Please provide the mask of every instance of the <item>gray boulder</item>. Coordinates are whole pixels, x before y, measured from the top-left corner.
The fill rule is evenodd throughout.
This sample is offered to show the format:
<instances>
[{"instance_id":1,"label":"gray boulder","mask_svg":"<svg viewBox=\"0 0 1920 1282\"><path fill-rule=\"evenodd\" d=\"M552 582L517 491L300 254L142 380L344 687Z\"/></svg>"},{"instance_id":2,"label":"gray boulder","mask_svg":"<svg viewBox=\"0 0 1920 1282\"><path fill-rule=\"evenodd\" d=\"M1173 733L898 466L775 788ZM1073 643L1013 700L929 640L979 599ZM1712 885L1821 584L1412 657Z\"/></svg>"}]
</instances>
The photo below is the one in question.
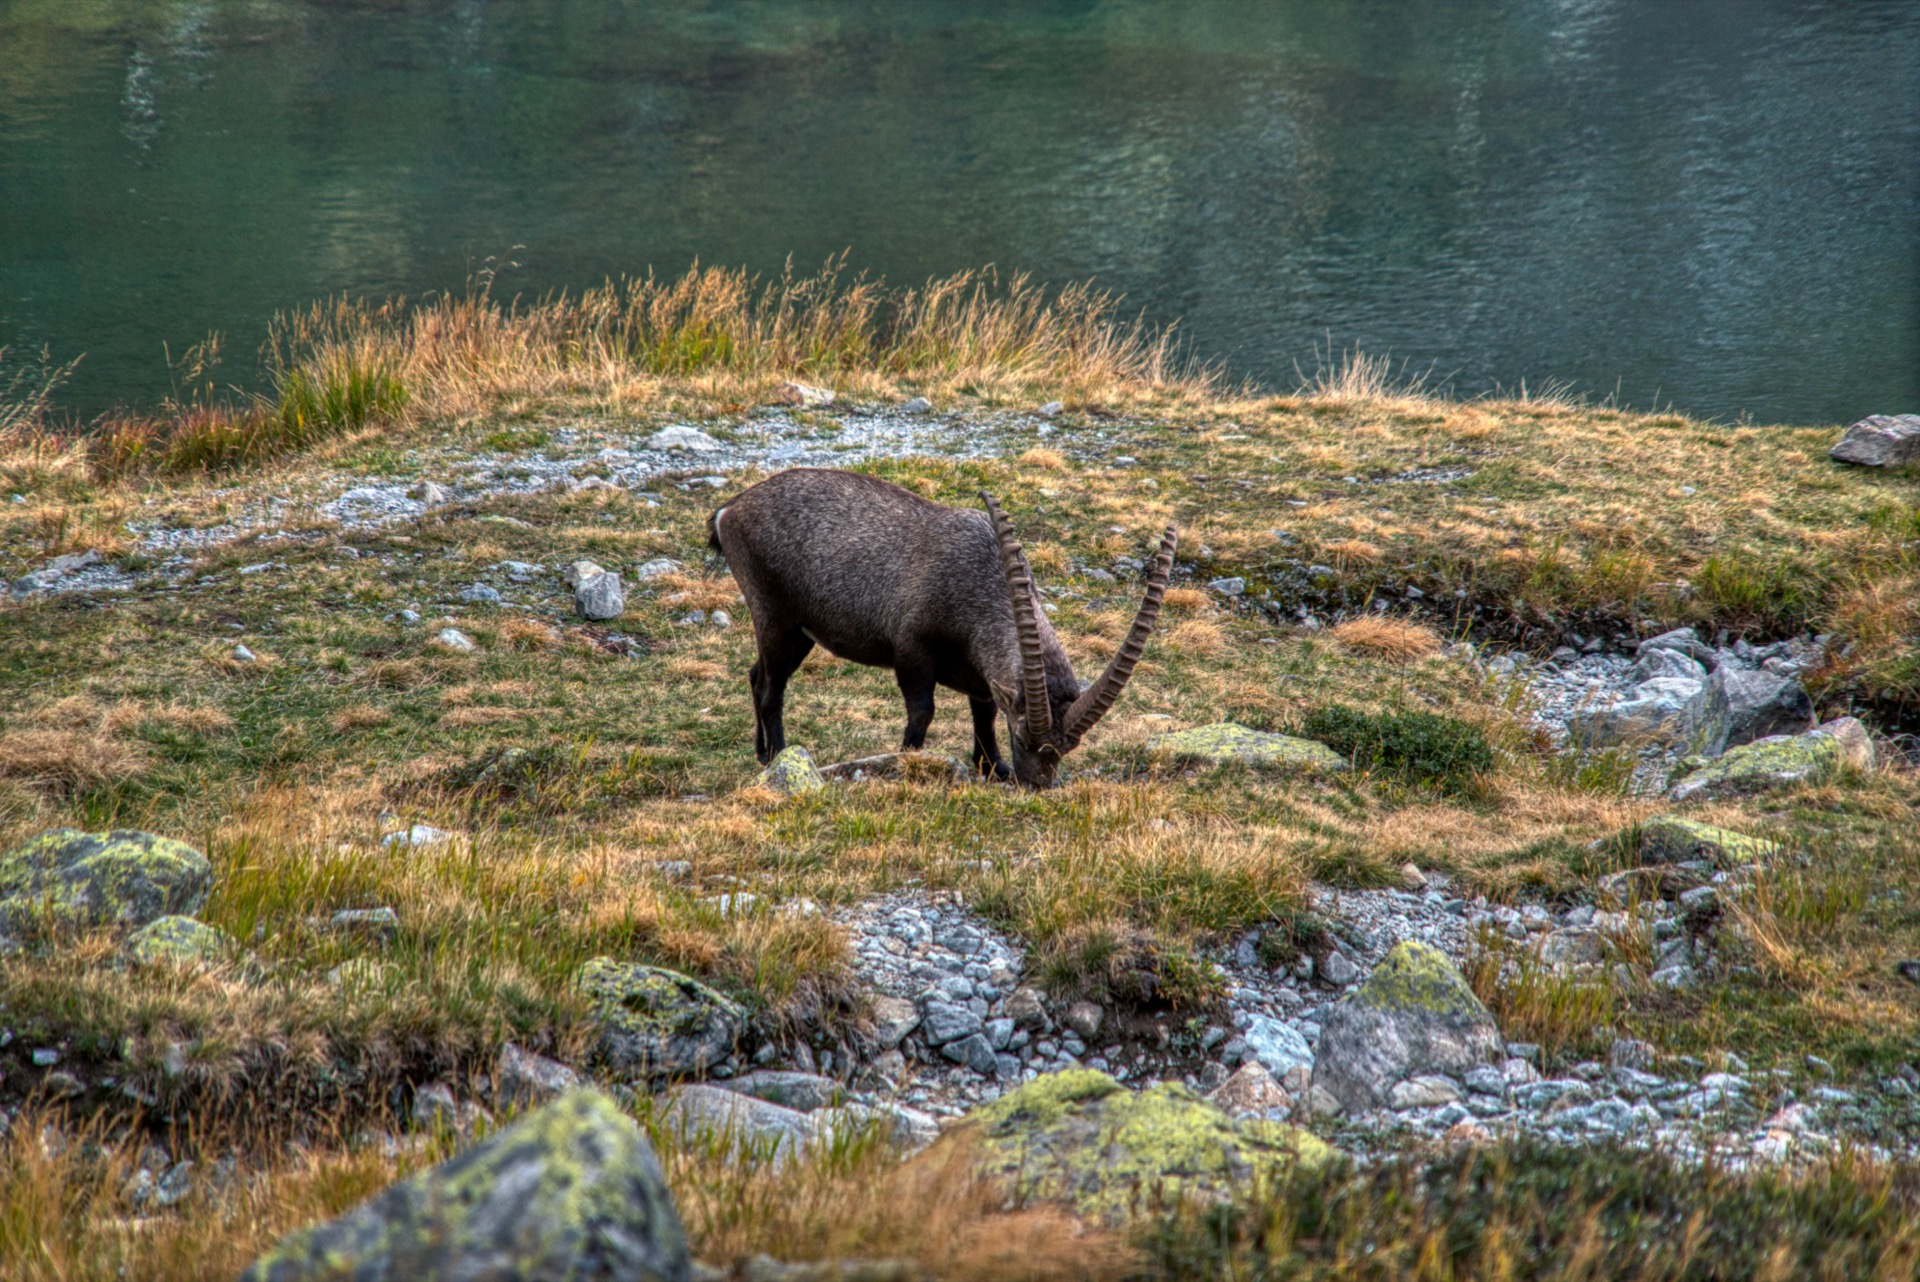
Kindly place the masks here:
<instances>
[{"instance_id":1,"label":"gray boulder","mask_svg":"<svg viewBox=\"0 0 1920 1282\"><path fill-rule=\"evenodd\" d=\"M1681 627L1642 641L1636 646L1636 659L1645 659L1652 651L1661 650L1675 651L1695 660L1710 671L1718 662L1718 653L1710 646L1703 642L1693 627Z\"/></svg>"},{"instance_id":2,"label":"gray boulder","mask_svg":"<svg viewBox=\"0 0 1920 1282\"><path fill-rule=\"evenodd\" d=\"M542 1105L582 1085L581 1077L568 1065L525 1050L509 1042L503 1048L495 1068L493 1080L493 1098L498 1107L520 1110Z\"/></svg>"},{"instance_id":3,"label":"gray boulder","mask_svg":"<svg viewBox=\"0 0 1920 1282\"><path fill-rule=\"evenodd\" d=\"M1815 720L1811 698L1798 683L1777 673L1722 664L1711 674L1704 688L1692 730L1694 750L1702 756L1717 757L1730 747L1773 735L1801 733L1811 728Z\"/></svg>"},{"instance_id":4,"label":"gray boulder","mask_svg":"<svg viewBox=\"0 0 1920 1282\"><path fill-rule=\"evenodd\" d=\"M692 978L671 970L599 957L588 961L577 975L578 986L591 1003L594 1021L598 1025L597 1054L613 1071L641 1078L668 1078L700 1073L727 1059L746 1024L746 1012L735 1002Z\"/></svg>"},{"instance_id":5,"label":"gray boulder","mask_svg":"<svg viewBox=\"0 0 1920 1282\"><path fill-rule=\"evenodd\" d=\"M1571 738L1582 747L1599 747L1676 739L1685 735L1696 720L1697 703L1704 686L1698 679L1675 677L1655 677L1642 682L1624 699L1607 706L1582 709L1566 719ZM1691 664L1671 650L1651 652L1674 655Z\"/></svg>"},{"instance_id":6,"label":"gray boulder","mask_svg":"<svg viewBox=\"0 0 1920 1282\"><path fill-rule=\"evenodd\" d=\"M624 593L620 575L614 572L604 571L600 574L584 578L574 590L576 611L585 619L599 621L617 618L624 612Z\"/></svg>"},{"instance_id":7,"label":"gray boulder","mask_svg":"<svg viewBox=\"0 0 1920 1282\"><path fill-rule=\"evenodd\" d=\"M1498 1061L1503 1046L1493 1018L1446 956L1428 945L1407 941L1395 946L1359 988L1330 1008L1325 1016L1315 1058L1312 1085L1350 1112L1388 1107L1393 1087L1407 1079L1436 1073L1459 1077L1476 1067Z\"/></svg>"},{"instance_id":8,"label":"gray boulder","mask_svg":"<svg viewBox=\"0 0 1920 1282\"><path fill-rule=\"evenodd\" d=\"M1843 437L1830 449L1830 456L1837 461L1866 466L1895 466L1920 460L1920 414L1869 416L1850 425Z\"/></svg>"},{"instance_id":9,"label":"gray boulder","mask_svg":"<svg viewBox=\"0 0 1920 1282\"><path fill-rule=\"evenodd\" d=\"M167 915L193 916L204 905L212 883L212 867L202 853L174 839L126 829L95 834L60 828L46 833L0 856L0 933L16 933L37 928L79 928L108 925L139 927Z\"/></svg>"},{"instance_id":10,"label":"gray boulder","mask_svg":"<svg viewBox=\"0 0 1920 1282\"><path fill-rule=\"evenodd\" d=\"M820 1135L821 1126L804 1112L715 1085L694 1082L674 1091L665 1107L655 1116L670 1132L682 1139L720 1139L732 1149L745 1151L770 1159L777 1168L801 1155Z\"/></svg>"},{"instance_id":11,"label":"gray boulder","mask_svg":"<svg viewBox=\"0 0 1920 1282\"><path fill-rule=\"evenodd\" d=\"M335 1220L290 1235L246 1270L242 1282L385 1282L403 1279L501 1279L564 1278L579 1282L685 1282L692 1270L685 1235L655 1155L642 1130L603 1094L584 1090L570 1093L457 1157L403 1181Z\"/></svg>"},{"instance_id":12,"label":"gray boulder","mask_svg":"<svg viewBox=\"0 0 1920 1282\"><path fill-rule=\"evenodd\" d=\"M1302 1034L1290 1025L1268 1016L1255 1014L1243 1034L1253 1057L1276 1079L1285 1077L1291 1070L1301 1067L1312 1068L1315 1053Z\"/></svg>"},{"instance_id":13,"label":"gray boulder","mask_svg":"<svg viewBox=\"0 0 1920 1282\"><path fill-rule=\"evenodd\" d=\"M792 1071L757 1070L718 1084L727 1089L753 1096L758 1099L802 1112L810 1112L842 1103L846 1094L845 1087L835 1079L819 1075Z\"/></svg>"},{"instance_id":14,"label":"gray boulder","mask_svg":"<svg viewBox=\"0 0 1920 1282\"><path fill-rule=\"evenodd\" d=\"M1703 685L1708 675L1707 667L1683 650L1660 647L1642 650L1628 675L1636 684L1659 678L1681 679Z\"/></svg>"}]
</instances>

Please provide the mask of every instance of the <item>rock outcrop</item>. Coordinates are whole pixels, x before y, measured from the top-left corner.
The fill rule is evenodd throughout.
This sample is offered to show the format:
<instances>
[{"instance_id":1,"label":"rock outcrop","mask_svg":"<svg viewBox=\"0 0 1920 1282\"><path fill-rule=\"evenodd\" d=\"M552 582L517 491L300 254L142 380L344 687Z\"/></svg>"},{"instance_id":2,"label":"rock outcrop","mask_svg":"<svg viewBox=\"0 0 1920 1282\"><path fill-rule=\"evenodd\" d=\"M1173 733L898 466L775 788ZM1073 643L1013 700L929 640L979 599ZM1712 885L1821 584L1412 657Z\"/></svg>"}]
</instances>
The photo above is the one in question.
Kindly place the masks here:
<instances>
[{"instance_id":1,"label":"rock outcrop","mask_svg":"<svg viewBox=\"0 0 1920 1282\"><path fill-rule=\"evenodd\" d=\"M126 943L128 953L136 962L147 965L166 963L178 965L215 964L234 956L234 941L223 932L190 916L166 915L155 919L128 936Z\"/></svg>"},{"instance_id":2,"label":"rock outcrop","mask_svg":"<svg viewBox=\"0 0 1920 1282\"><path fill-rule=\"evenodd\" d=\"M1722 867L1751 863L1773 853L1776 848L1772 842L1674 815L1661 815L1646 821L1640 826L1640 857L1644 864L1675 864L1704 859Z\"/></svg>"},{"instance_id":3,"label":"rock outcrop","mask_svg":"<svg viewBox=\"0 0 1920 1282\"><path fill-rule=\"evenodd\" d=\"M685 1282L692 1269L685 1236L657 1159L642 1130L604 1094L583 1090L570 1093L446 1163L401 1182L333 1221L292 1234L248 1269L243 1282L318 1282L337 1279L569 1279L575 1282Z\"/></svg>"}]
</instances>

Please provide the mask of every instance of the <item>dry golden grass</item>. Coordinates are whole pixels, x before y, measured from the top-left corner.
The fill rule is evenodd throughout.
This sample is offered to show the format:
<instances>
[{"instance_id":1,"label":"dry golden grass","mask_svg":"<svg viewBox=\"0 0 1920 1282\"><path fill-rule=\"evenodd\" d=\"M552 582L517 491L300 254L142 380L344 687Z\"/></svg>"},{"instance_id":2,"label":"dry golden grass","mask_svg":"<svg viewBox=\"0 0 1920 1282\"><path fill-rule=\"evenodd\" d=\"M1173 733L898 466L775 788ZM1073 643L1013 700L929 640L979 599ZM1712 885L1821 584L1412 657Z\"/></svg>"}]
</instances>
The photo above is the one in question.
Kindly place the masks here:
<instances>
[{"instance_id":1,"label":"dry golden grass","mask_svg":"<svg viewBox=\"0 0 1920 1282\"><path fill-rule=\"evenodd\" d=\"M701 610L730 609L738 605L742 600L736 584L730 577L709 577L675 573L662 576L654 581L662 603L683 610Z\"/></svg>"},{"instance_id":2,"label":"dry golden grass","mask_svg":"<svg viewBox=\"0 0 1920 1282\"><path fill-rule=\"evenodd\" d=\"M549 651L558 648L562 642L562 634L551 625L537 620L523 619L508 619L498 626L497 633L502 643L511 649L522 652L539 651Z\"/></svg>"},{"instance_id":3,"label":"dry golden grass","mask_svg":"<svg viewBox=\"0 0 1920 1282\"><path fill-rule=\"evenodd\" d=\"M1331 629L1331 635L1346 648L1399 662L1408 662L1437 653L1442 645L1441 637L1424 625L1404 618L1381 615L1367 615L1342 622Z\"/></svg>"},{"instance_id":4,"label":"dry golden grass","mask_svg":"<svg viewBox=\"0 0 1920 1282\"><path fill-rule=\"evenodd\" d=\"M724 679L732 675L727 665L720 662L689 658L678 658L669 663L668 670L674 676L690 680L705 681Z\"/></svg>"},{"instance_id":5,"label":"dry golden grass","mask_svg":"<svg viewBox=\"0 0 1920 1282\"><path fill-rule=\"evenodd\" d=\"M1201 658L1217 657L1227 646L1226 632L1216 623L1201 619L1189 619L1177 624L1164 638L1161 644L1183 655Z\"/></svg>"},{"instance_id":6,"label":"dry golden grass","mask_svg":"<svg viewBox=\"0 0 1920 1282\"><path fill-rule=\"evenodd\" d=\"M1027 450L1018 457L1017 462L1025 466L1051 472L1063 472L1069 470L1069 463L1066 457L1057 451L1045 448L1036 447Z\"/></svg>"},{"instance_id":7,"label":"dry golden grass","mask_svg":"<svg viewBox=\"0 0 1920 1282\"><path fill-rule=\"evenodd\" d=\"M94 731L21 730L0 734L0 777L13 778L62 792L134 777L147 766L149 758L141 749Z\"/></svg>"},{"instance_id":8,"label":"dry golden grass","mask_svg":"<svg viewBox=\"0 0 1920 1282\"><path fill-rule=\"evenodd\" d=\"M392 718L386 710L367 704L357 704L341 710L332 716L329 723L336 733L347 734L388 724Z\"/></svg>"},{"instance_id":9,"label":"dry golden grass","mask_svg":"<svg viewBox=\"0 0 1920 1282\"><path fill-rule=\"evenodd\" d=\"M1167 589L1163 599L1163 606L1178 613L1193 614L1208 611L1210 604L1207 593L1201 589L1186 587L1176 587Z\"/></svg>"}]
</instances>

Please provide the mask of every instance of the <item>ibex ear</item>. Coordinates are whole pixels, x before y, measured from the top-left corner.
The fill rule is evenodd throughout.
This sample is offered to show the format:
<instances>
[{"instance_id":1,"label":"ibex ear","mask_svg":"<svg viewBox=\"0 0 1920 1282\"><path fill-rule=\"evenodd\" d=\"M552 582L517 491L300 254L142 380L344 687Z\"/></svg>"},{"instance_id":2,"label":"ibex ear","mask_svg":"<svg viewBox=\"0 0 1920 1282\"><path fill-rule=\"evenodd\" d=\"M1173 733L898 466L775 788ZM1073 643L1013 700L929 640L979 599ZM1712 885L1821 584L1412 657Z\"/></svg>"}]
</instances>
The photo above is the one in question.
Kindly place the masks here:
<instances>
[{"instance_id":1,"label":"ibex ear","mask_svg":"<svg viewBox=\"0 0 1920 1282\"><path fill-rule=\"evenodd\" d=\"M1020 711L1015 688L988 678L988 683L993 700L1008 721L1010 730Z\"/></svg>"}]
</instances>

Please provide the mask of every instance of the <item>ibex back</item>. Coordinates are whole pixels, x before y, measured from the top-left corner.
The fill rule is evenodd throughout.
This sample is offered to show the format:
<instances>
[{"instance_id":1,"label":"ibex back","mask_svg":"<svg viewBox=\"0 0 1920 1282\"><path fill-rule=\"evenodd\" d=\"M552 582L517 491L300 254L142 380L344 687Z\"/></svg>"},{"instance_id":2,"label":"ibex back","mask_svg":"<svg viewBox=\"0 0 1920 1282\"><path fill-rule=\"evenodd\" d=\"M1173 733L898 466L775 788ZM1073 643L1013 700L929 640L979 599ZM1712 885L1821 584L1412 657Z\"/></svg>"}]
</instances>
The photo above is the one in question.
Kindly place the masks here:
<instances>
[{"instance_id":1,"label":"ibex back","mask_svg":"<svg viewBox=\"0 0 1920 1282\"><path fill-rule=\"evenodd\" d=\"M1083 691L1039 603L1022 550L997 502L983 493L986 513L942 506L874 477L832 470L793 469L755 485L718 509L708 521L711 546L724 554L749 607L759 653L749 675L755 709L755 754L764 763L784 748L783 703L786 684L815 644L846 660L894 670L906 705L905 748L921 748L933 716L935 686L945 686L968 696L974 725L974 763L983 772L1038 788L1051 785L1063 755L1073 749L1120 695L1156 621L1172 565L1178 533L1168 526L1130 633L1101 676ZM996 711L1007 715L1012 766L999 755L994 727Z\"/></svg>"}]
</instances>

